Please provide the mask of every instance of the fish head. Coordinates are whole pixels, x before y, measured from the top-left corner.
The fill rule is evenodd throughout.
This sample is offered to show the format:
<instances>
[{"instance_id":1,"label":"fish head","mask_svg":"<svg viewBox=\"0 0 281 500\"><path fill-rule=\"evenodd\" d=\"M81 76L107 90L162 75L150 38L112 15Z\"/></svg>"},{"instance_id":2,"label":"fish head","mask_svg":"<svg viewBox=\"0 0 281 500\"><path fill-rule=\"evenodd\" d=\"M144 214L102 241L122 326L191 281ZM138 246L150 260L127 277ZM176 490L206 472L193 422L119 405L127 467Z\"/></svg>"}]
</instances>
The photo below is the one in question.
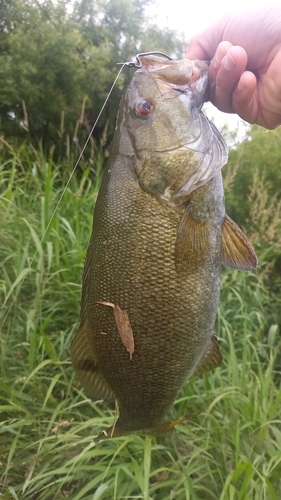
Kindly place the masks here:
<instances>
[{"instance_id":1,"label":"fish head","mask_svg":"<svg viewBox=\"0 0 281 500\"><path fill-rule=\"evenodd\" d=\"M224 141L211 123L203 114L201 110L205 95L208 82L208 63L203 61L177 60L170 60L154 55L139 56L140 67L135 73L123 99L122 112L119 118L119 124L123 131L123 139L120 143L120 154L134 154L136 158L135 167L142 188L153 195L164 198L176 198L188 194L214 176L226 161L227 156ZM217 154L213 155L214 141L214 134L219 145Z\"/></svg>"},{"instance_id":2,"label":"fish head","mask_svg":"<svg viewBox=\"0 0 281 500\"><path fill-rule=\"evenodd\" d=\"M201 61L190 61L186 59L174 61L151 55L140 57L141 67L134 75L125 95L126 107L126 125L130 133L134 148L138 155L143 155L148 151L168 151L185 145L195 140L200 134L200 124L196 118L199 110L204 102L204 96L208 81L208 64Z\"/></svg>"}]
</instances>

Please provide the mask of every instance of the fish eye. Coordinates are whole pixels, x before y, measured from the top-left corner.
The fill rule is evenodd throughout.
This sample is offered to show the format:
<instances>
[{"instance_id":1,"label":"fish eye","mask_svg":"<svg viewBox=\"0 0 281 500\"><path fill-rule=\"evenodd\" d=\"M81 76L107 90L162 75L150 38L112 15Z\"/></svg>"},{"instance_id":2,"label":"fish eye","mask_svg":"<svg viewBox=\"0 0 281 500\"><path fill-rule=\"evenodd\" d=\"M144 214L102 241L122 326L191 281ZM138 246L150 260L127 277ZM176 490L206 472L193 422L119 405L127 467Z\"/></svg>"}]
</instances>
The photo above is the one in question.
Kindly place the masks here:
<instances>
[{"instance_id":1,"label":"fish eye","mask_svg":"<svg viewBox=\"0 0 281 500\"><path fill-rule=\"evenodd\" d=\"M143 119L146 119L150 115L153 110L153 106L151 102L150 101L146 99L142 99L135 105L135 109L134 110L136 117Z\"/></svg>"}]
</instances>

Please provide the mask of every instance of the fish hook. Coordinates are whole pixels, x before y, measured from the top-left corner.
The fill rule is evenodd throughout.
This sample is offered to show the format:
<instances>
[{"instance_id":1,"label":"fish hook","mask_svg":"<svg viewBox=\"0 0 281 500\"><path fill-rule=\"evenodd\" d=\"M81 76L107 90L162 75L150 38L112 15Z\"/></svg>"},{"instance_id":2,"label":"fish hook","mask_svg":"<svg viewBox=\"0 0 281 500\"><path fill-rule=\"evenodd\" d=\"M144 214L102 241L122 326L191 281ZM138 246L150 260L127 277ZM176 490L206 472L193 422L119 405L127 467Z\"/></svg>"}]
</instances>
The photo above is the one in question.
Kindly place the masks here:
<instances>
[{"instance_id":1,"label":"fish hook","mask_svg":"<svg viewBox=\"0 0 281 500\"><path fill-rule=\"evenodd\" d=\"M138 69L142 67L142 64L140 60L140 57L145 56L154 55L158 55L166 58L169 60L173 60L172 57L171 57L166 54L162 52L156 51L150 51L152 52L148 52L140 53L135 56L137 62L131 62L133 61L122 63L116 63L119 64L123 64L129 67L133 67Z\"/></svg>"}]
</instances>

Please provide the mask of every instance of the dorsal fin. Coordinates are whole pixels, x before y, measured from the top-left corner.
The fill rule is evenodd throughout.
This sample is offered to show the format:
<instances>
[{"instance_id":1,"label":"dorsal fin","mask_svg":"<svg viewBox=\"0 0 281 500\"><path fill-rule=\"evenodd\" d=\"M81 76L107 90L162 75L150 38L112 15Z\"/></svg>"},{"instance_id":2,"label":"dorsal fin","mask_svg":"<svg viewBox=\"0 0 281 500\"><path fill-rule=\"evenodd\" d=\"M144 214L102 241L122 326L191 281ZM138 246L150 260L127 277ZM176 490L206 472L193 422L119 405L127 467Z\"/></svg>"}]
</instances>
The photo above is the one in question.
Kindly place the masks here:
<instances>
[{"instance_id":1,"label":"dorsal fin","mask_svg":"<svg viewBox=\"0 0 281 500\"><path fill-rule=\"evenodd\" d=\"M240 228L233 222L231 218L225 215L225 218L222 229L221 262L232 269L250 271L257 268L258 263L256 254L253 248Z\"/></svg>"},{"instance_id":2,"label":"dorsal fin","mask_svg":"<svg viewBox=\"0 0 281 500\"><path fill-rule=\"evenodd\" d=\"M91 244L87 253L83 277L83 282L81 306L80 324L70 348L71 360L78 378L81 384L89 397L93 400L103 399L106 401L114 401L115 395L101 373L97 360L93 337L91 333L91 328L88 321L88 299L90 291L91 248Z\"/></svg>"}]
</instances>

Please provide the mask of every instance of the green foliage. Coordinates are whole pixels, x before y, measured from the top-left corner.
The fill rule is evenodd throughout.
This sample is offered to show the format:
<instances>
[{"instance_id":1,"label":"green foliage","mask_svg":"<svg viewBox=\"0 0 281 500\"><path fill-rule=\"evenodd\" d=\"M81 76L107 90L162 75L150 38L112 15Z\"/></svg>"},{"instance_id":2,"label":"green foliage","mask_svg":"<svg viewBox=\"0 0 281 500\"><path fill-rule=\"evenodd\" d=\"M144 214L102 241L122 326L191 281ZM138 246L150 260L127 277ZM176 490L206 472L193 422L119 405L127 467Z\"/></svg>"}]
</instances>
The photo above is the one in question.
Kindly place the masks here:
<instances>
[{"instance_id":1,"label":"green foliage","mask_svg":"<svg viewBox=\"0 0 281 500\"><path fill-rule=\"evenodd\" d=\"M226 194L226 201L229 212L239 225L246 225L250 217L251 206L254 201L250 196L251 191L256 175L259 179L263 179L263 185L270 198L278 192L278 199L281 200L281 151L280 147L281 133L280 128L270 131L258 126L252 126L249 131L245 140L234 149L230 151L228 164L223 170L224 177L228 175L228 171L233 169L238 166L230 188Z\"/></svg>"},{"instance_id":2,"label":"green foliage","mask_svg":"<svg viewBox=\"0 0 281 500\"><path fill-rule=\"evenodd\" d=\"M127 498L162 500L277 500L281 497L281 399L280 380L281 368L279 323L280 319L280 297L264 284L263 273L244 273L225 269L222 278L222 291L216 331L220 338L224 362L221 367L203 377L191 380L185 386L172 410L172 419L201 412L196 418L178 426L172 434L156 440L135 435L96 443L92 440L113 422L114 414L103 404L89 401L73 373L69 358L69 347L79 316L80 288L83 262L91 228L93 206L97 193L103 159L99 148L93 148L93 157L69 183L55 216L50 219L67 181L68 162L58 165L29 147L22 145L20 149L3 155L0 172L0 277L1 324L8 313L0 338L0 434L1 490L3 499L36 500L107 500ZM267 262L267 255L257 248L262 269ZM51 220L44 241L40 240ZM20 288L22 277L26 279Z\"/></svg>"},{"instance_id":3,"label":"green foliage","mask_svg":"<svg viewBox=\"0 0 281 500\"><path fill-rule=\"evenodd\" d=\"M183 52L183 42L178 40L173 32L166 30L162 32L155 26L150 26L143 12L148 0L102 0L96 1L82 0L73 2L65 0L39 2L35 0L1 0L0 5L0 76L1 81L0 96L0 112L3 130L6 137L16 137L26 138L28 134L33 142L40 139L44 147L64 144L70 137L77 140L77 119L81 122L86 133L89 132L118 71L117 62L129 60L138 52L144 50L165 50L169 52ZM130 76L128 68L120 78L110 98L108 106L95 133L101 135L105 126L109 122L109 134L113 129L117 110L123 89Z\"/></svg>"},{"instance_id":4,"label":"green foliage","mask_svg":"<svg viewBox=\"0 0 281 500\"><path fill-rule=\"evenodd\" d=\"M277 292L280 290L281 277L281 151L280 147L281 131L280 127L272 132L260 127L252 126L248 133L246 140L230 151L229 162L223 170L226 189L226 209L228 214L244 229L260 256L260 262L259 271L264 273L263 277L266 283Z\"/></svg>"}]
</instances>

